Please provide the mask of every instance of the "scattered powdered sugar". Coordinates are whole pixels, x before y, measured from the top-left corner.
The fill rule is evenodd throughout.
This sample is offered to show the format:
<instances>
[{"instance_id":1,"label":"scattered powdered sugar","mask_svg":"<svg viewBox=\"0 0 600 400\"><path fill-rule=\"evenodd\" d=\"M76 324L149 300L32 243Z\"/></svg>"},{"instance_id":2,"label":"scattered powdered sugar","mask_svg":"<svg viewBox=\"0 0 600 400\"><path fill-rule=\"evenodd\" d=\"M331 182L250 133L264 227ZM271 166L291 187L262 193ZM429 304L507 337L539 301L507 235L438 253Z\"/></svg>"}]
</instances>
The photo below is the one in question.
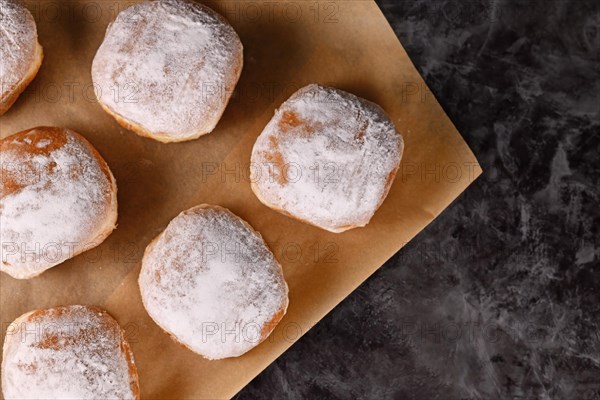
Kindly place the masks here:
<instances>
[{"instance_id":1,"label":"scattered powdered sugar","mask_svg":"<svg viewBox=\"0 0 600 400\"><path fill-rule=\"evenodd\" d=\"M235 31L220 15L203 5L186 0L160 0L143 2L125 9L109 27L104 41L99 49L93 63L92 74L99 100L113 112L155 134L183 138L212 131L218 122L241 73L242 63L242 45Z\"/></svg>"},{"instance_id":2,"label":"scattered powdered sugar","mask_svg":"<svg viewBox=\"0 0 600 400\"><path fill-rule=\"evenodd\" d=\"M317 85L310 85L297 92L280 107L258 138L253 150L251 177L253 188L263 202L305 221L333 232L339 232L354 226L363 226L367 224L387 194L391 182L399 166L403 150L403 140L390 120L379 106L346 92Z\"/></svg>"},{"instance_id":3,"label":"scattered powdered sugar","mask_svg":"<svg viewBox=\"0 0 600 400\"><path fill-rule=\"evenodd\" d=\"M44 148L50 144L52 142L49 140L40 140L36 143L36 147L39 148Z\"/></svg>"},{"instance_id":4,"label":"scattered powdered sugar","mask_svg":"<svg viewBox=\"0 0 600 400\"><path fill-rule=\"evenodd\" d=\"M139 281L144 304L151 317L163 328L192 350L211 360L241 355L261 342L272 330L287 308L287 298L288 290L279 264L260 236L239 218L226 209L210 206L199 206L183 212L169 223L166 229L147 250L143 260Z\"/></svg>"},{"instance_id":5,"label":"scattered powdered sugar","mask_svg":"<svg viewBox=\"0 0 600 400\"><path fill-rule=\"evenodd\" d=\"M11 399L132 399L138 398L139 389L136 370L131 352L125 340L124 333L115 320L99 308L74 305L52 309L35 311L22 316L9 326L4 346L2 369L2 383L4 398Z\"/></svg>"},{"instance_id":6,"label":"scattered powdered sugar","mask_svg":"<svg viewBox=\"0 0 600 400\"><path fill-rule=\"evenodd\" d=\"M29 278L77 254L98 244L93 242L114 205L113 201L112 184L108 167L99 163L88 144L82 138L70 131L56 128L38 128L7 137L0 142L0 156L2 171L0 182L0 234L1 270L17 278Z\"/></svg>"},{"instance_id":7,"label":"scattered powdered sugar","mask_svg":"<svg viewBox=\"0 0 600 400\"><path fill-rule=\"evenodd\" d=\"M17 0L0 0L0 99L6 94L12 92L17 85L26 77L29 68L23 66L28 66L34 62L37 43L37 30L35 22L30 12Z\"/></svg>"}]
</instances>

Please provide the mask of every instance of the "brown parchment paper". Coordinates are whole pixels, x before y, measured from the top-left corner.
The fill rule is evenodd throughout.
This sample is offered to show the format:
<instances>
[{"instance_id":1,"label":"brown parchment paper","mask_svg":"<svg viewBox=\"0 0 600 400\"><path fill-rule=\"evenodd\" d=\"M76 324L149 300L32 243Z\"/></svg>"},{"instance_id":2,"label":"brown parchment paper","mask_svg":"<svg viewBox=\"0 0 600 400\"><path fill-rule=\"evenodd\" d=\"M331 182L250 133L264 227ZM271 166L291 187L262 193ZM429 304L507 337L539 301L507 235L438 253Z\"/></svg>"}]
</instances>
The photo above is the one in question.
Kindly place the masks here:
<instances>
[{"instance_id":1,"label":"brown parchment paper","mask_svg":"<svg viewBox=\"0 0 600 400\"><path fill-rule=\"evenodd\" d=\"M478 162L422 80L374 1L239 1L205 2L225 16L237 30L245 47L245 67L233 98L215 132L192 142L166 145L139 137L119 127L96 103L91 85L90 64L111 19L133 1L30 0L25 2L35 17L46 56L38 76L9 112L0 118L0 136L42 125L66 126L79 132L93 143L108 162L118 182L119 217L117 230L100 246L28 281L18 281L5 274L0 275L2 339L9 323L26 311L65 304L93 304L106 308L126 330L139 370L142 398L153 399L179 398L210 399L230 398L307 331L431 221L481 173ZM180 211L201 203L213 203L229 208L260 231L281 263L290 288L290 305L286 316L267 341L240 358L208 362L172 341L149 317L143 308L136 282L144 248ZM378 103L390 114L406 141L402 166L387 198L368 226L337 235L295 221L261 205L249 188L248 169L252 145L278 105L299 88L311 82L333 85Z\"/></svg>"}]
</instances>

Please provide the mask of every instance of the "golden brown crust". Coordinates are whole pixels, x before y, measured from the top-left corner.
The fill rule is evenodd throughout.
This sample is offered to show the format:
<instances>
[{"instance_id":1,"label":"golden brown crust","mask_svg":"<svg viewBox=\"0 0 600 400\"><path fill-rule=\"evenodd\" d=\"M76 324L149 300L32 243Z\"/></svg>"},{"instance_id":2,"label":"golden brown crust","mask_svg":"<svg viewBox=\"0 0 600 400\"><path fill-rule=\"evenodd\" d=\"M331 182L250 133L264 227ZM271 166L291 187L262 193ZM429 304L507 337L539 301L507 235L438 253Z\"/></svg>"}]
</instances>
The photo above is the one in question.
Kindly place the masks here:
<instances>
[{"instance_id":1,"label":"golden brown crust","mask_svg":"<svg viewBox=\"0 0 600 400\"><path fill-rule=\"evenodd\" d=\"M96 95L103 110L113 117L120 126L141 136L165 143L181 142L195 139L212 131L223 114L240 77L243 66L243 47L238 36L226 19L208 7L188 0L163 0L155 2L145 1L123 10L109 27L92 65L92 76L97 88ZM134 88L134 98L122 100L109 91L113 88ZM151 59L174 59L165 65L159 61L152 63L140 59L140 54L159 54ZM184 28L165 35L163 28L171 23L173 18ZM186 46L171 42L174 36L181 35ZM203 39L206 31L211 31L207 39ZM144 41L142 37L152 37L152 41ZM140 20L134 24L130 23L135 17ZM202 41L208 39L208 45ZM165 45L156 47L156 43ZM216 88L217 94L211 92Z\"/></svg>"},{"instance_id":2,"label":"golden brown crust","mask_svg":"<svg viewBox=\"0 0 600 400\"><path fill-rule=\"evenodd\" d=\"M112 179L112 174L106 162L90 142L77 132L63 128L57 127L40 126L15 133L5 138L0 140L0 152L13 151L20 155L32 154L35 155L48 156L51 152L64 146L68 141L68 135L73 137L92 154L107 179ZM10 193L20 188L8 186ZM33 167L32 163L27 163L26 168ZM10 180L10 171L4 171L8 177ZM0 192L0 196L4 196L9 193ZM39 144L43 142L48 142L43 147ZM29 140L27 141L23 140L26 136ZM49 174L52 171L48 169ZM2 182L6 185L6 181Z\"/></svg>"},{"instance_id":3,"label":"golden brown crust","mask_svg":"<svg viewBox=\"0 0 600 400\"><path fill-rule=\"evenodd\" d=\"M178 143L197 139L200 137L212 132L214 128L209 130L202 130L188 136L182 137L175 137L171 135L160 134L151 132L143 126L127 119L114 111L99 99L98 102L104 111L114 118L117 123L122 127L133 132L139 136L158 141L162 143ZM238 64L234 66L235 70L236 78L228 82L228 86L235 86L240 77L243 64L243 53L240 52ZM224 107L219 111L217 120L221 118L227 107ZM226 103L228 103L233 91L227 93Z\"/></svg>"},{"instance_id":4,"label":"golden brown crust","mask_svg":"<svg viewBox=\"0 0 600 400\"><path fill-rule=\"evenodd\" d=\"M275 311L270 319L261 327L260 338L252 347L256 347L266 339L272 332L285 315L289 304L289 298L286 296L285 302ZM150 316L174 342L189 350L198 354L207 359L214 359L196 350L179 339L176 334L165 328L163 323L155 318L144 295L146 291L140 278L138 282L142 295L142 301ZM262 235L244 220L238 217L227 208L215 205L202 204L182 212L187 214L192 213L199 213L203 210L213 210L229 214L234 218L242 222L243 226L263 241ZM154 249L158 241L164 233L164 230L152 240L146 248L142 261L142 270L139 275L142 276L144 270L148 265L147 260L148 256ZM278 273L284 286L286 294L289 290L285 281L281 265L275 259L278 269Z\"/></svg>"},{"instance_id":5,"label":"golden brown crust","mask_svg":"<svg viewBox=\"0 0 600 400\"><path fill-rule=\"evenodd\" d=\"M297 221L322 229L323 227L290 213L286 210L270 203L262 197L260 191L255 183L252 180L251 185L251 189L260 202L266 206L280 213ZM398 170L398 168L389 174L386 183L385 189L381 197L377 206L377 210L382 205L390 190ZM365 226L363 225L347 225L339 227L338 229L327 229L333 233L341 233L356 228Z\"/></svg>"},{"instance_id":6,"label":"golden brown crust","mask_svg":"<svg viewBox=\"0 0 600 400\"><path fill-rule=\"evenodd\" d=\"M183 138L178 138L166 135L152 133L141 125L128 120L112 110L99 99L98 102L104 111L114 118L117 123L122 127L142 137L155 140L164 143L176 143L196 139L210 132L203 132L195 134L195 135Z\"/></svg>"},{"instance_id":7,"label":"golden brown crust","mask_svg":"<svg viewBox=\"0 0 600 400\"><path fill-rule=\"evenodd\" d=\"M108 366L119 366L119 358L124 358L128 375L127 384L134 400L140 398L139 382L137 369L130 346L120 325L109 313L100 307L73 305L31 311L17 318L11 325L16 330L22 329L30 324L36 327L36 335L28 335L26 343L22 341L22 336L14 337L18 333L6 334L3 350L2 381L4 394L11 393L20 382L14 380L17 375L9 376L12 368L25 368L30 376L33 371L35 376L30 383L38 386L46 384L47 362L64 362L64 354L79 357L86 361L97 357ZM31 349L47 350L38 363L24 364L19 360L19 345L25 352L27 345ZM56 382L47 388L50 398ZM113 353L113 343L119 348L118 356ZM125 394L126 388L109 388ZM82 384L78 382L64 382L64 385ZM91 375L88 379L101 379ZM53 368L53 374L61 368ZM21 392L30 388L19 388ZM107 354L114 358L106 359ZM73 346L78 349L74 353ZM102 343L105 347L99 348Z\"/></svg>"},{"instance_id":8,"label":"golden brown crust","mask_svg":"<svg viewBox=\"0 0 600 400\"><path fill-rule=\"evenodd\" d=\"M286 210L271 203L262 197L261 193L258 187L253 180L251 183L251 189L260 202L264 205L282 214L295 220L318 228L323 229L322 227L307 220L301 218L291 213ZM334 233L340 233L354 228L361 227L356 225L352 225L350 226L344 226L337 230L328 230Z\"/></svg>"},{"instance_id":9,"label":"golden brown crust","mask_svg":"<svg viewBox=\"0 0 600 400\"><path fill-rule=\"evenodd\" d=\"M11 90L5 93L2 93L2 97L0 100L0 116L6 113L16 101L22 93L35 78L43 62L44 55L42 46L38 43L36 47L36 55L33 63L28 67L28 71L23 79Z\"/></svg>"},{"instance_id":10,"label":"golden brown crust","mask_svg":"<svg viewBox=\"0 0 600 400\"><path fill-rule=\"evenodd\" d=\"M366 225L386 198L398 170L404 147L402 137L381 107L374 103L337 89L311 84L299 90L281 105L256 141L252 152L250 177L252 191L263 205L301 222L336 233ZM286 171L291 165L299 172L292 182L288 177Z\"/></svg>"},{"instance_id":11,"label":"golden brown crust","mask_svg":"<svg viewBox=\"0 0 600 400\"><path fill-rule=\"evenodd\" d=\"M140 399L140 391L137 367L134 360L133 356L133 352L130 345L126 339L123 330L121 333L121 340L120 345L121 351L125 356L128 365L128 369L130 378L130 388L133 394L135 399Z\"/></svg>"},{"instance_id":12,"label":"golden brown crust","mask_svg":"<svg viewBox=\"0 0 600 400\"><path fill-rule=\"evenodd\" d=\"M0 140L0 155L4 155L4 162L8 164L12 162L17 163L16 168L3 168L0 184L0 203L3 207L24 189L35 190L40 196L47 190L47 186L39 187L39 183L45 180L52 182L65 177L65 172L60 172L61 168L68 169L68 178L74 182L92 178L85 175L97 167L101 172L104 178L93 177L93 182L87 182L102 190L103 200L93 198L94 204L104 204L90 211L84 218L96 218L89 225L91 229L88 234L76 243L68 257L55 263L49 263L41 257L24 265L11 263L8 259L2 261L2 270L19 279L28 279L39 275L47 269L94 247L103 242L116 227L117 215L117 190L116 181L106 162L95 148L81 135L65 128L49 127L38 127L19 132ZM62 150L69 142L89 156L90 160L79 160L76 164L57 165L52 156L53 152ZM10 224L9 219L4 219L4 230L15 229L17 233L20 228ZM34 197L26 206L30 207L36 205L32 203L41 200ZM78 223L70 221L59 221L63 223ZM48 161L40 164L40 159ZM41 246L50 242L41 242Z\"/></svg>"},{"instance_id":13,"label":"golden brown crust","mask_svg":"<svg viewBox=\"0 0 600 400\"><path fill-rule=\"evenodd\" d=\"M318 228L323 228L320 226L315 224L310 221L302 219L295 215L290 213L286 210L270 203L262 197L259 189L254 180L251 180L250 185L251 185L251 189L260 202L272 209L291 218L296 220ZM390 190L399 169L399 164L398 167L389 173L386 182L384 190L377 206L377 210L382 205ZM340 227L338 230L332 230L333 233L339 233L362 226L358 225L348 225ZM403 151L403 142L399 142L399 151L401 155Z\"/></svg>"}]
</instances>

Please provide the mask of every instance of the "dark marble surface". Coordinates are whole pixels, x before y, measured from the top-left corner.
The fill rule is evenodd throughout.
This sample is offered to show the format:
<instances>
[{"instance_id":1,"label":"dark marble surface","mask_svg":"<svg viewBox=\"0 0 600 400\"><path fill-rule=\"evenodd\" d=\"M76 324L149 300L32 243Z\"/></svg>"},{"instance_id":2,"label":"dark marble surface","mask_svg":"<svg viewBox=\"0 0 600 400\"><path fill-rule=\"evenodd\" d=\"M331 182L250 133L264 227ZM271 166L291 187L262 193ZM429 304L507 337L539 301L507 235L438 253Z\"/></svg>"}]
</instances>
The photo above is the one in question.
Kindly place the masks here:
<instances>
[{"instance_id":1,"label":"dark marble surface","mask_svg":"<svg viewBox=\"0 0 600 400\"><path fill-rule=\"evenodd\" d=\"M337 399L600 399L600 0L379 0L380 5L417 67L482 164L486 173L432 224L248 386L236 398Z\"/></svg>"}]
</instances>

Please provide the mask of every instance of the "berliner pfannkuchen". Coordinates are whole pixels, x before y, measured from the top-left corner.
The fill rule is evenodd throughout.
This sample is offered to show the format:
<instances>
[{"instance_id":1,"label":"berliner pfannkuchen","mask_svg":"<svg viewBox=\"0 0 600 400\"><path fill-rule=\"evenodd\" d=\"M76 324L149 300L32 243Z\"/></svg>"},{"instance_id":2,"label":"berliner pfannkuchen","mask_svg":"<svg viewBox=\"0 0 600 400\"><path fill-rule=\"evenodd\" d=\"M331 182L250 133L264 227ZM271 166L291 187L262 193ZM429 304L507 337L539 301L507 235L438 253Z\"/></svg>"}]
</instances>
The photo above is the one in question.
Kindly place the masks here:
<instances>
[{"instance_id":1,"label":"berliner pfannkuchen","mask_svg":"<svg viewBox=\"0 0 600 400\"><path fill-rule=\"evenodd\" d=\"M42 309L24 314L8 326L3 349L2 372L2 391L5 399L139 399L139 388L137 371L132 353L124 332L115 320L105 311L96 307L74 305L48 309Z\"/></svg>"},{"instance_id":2,"label":"berliner pfannkuchen","mask_svg":"<svg viewBox=\"0 0 600 400\"><path fill-rule=\"evenodd\" d=\"M0 111L0 115L4 114L14 103L31 81L35 78L43 60L43 50L38 41L36 22L30 12L17 0L0 0Z\"/></svg>"},{"instance_id":3,"label":"berliner pfannkuchen","mask_svg":"<svg viewBox=\"0 0 600 400\"><path fill-rule=\"evenodd\" d=\"M0 180L1 257L0 270L18 279L28 279L82 252L97 246L112 232L116 225L117 211L116 182L106 162L88 141L78 134L68 129L49 127L40 127L10 135L0 141L0 158L2 162Z\"/></svg>"},{"instance_id":4,"label":"berliner pfannkuchen","mask_svg":"<svg viewBox=\"0 0 600 400\"><path fill-rule=\"evenodd\" d=\"M252 189L262 203L287 215L332 232L341 232L352 228L365 226L385 199L398 169L404 147L402 138L387 115L378 105L341 90L312 84L293 94L279 109L258 138L252 151L250 176Z\"/></svg>"},{"instance_id":5,"label":"berliner pfannkuchen","mask_svg":"<svg viewBox=\"0 0 600 400\"><path fill-rule=\"evenodd\" d=\"M204 5L188 0L158 0L139 3L122 11L108 28L106 36L93 61L92 74L97 96L103 108L116 119L118 123L140 135L164 142L179 142L197 138L212 131L220 119L240 76L243 63L243 49L240 39L232 27L223 17Z\"/></svg>"},{"instance_id":6,"label":"berliner pfannkuchen","mask_svg":"<svg viewBox=\"0 0 600 400\"><path fill-rule=\"evenodd\" d=\"M218 359L240 356L256 346L270 334L286 312L288 303L288 288L283 276L281 267L259 234L243 220L224 208L215 206L201 205L183 212L170 222L165 230L147 247L143 259L139 282L143 303L151 318L176 340L190 349L208 359Z\"/></svg>"}]
</instances>

